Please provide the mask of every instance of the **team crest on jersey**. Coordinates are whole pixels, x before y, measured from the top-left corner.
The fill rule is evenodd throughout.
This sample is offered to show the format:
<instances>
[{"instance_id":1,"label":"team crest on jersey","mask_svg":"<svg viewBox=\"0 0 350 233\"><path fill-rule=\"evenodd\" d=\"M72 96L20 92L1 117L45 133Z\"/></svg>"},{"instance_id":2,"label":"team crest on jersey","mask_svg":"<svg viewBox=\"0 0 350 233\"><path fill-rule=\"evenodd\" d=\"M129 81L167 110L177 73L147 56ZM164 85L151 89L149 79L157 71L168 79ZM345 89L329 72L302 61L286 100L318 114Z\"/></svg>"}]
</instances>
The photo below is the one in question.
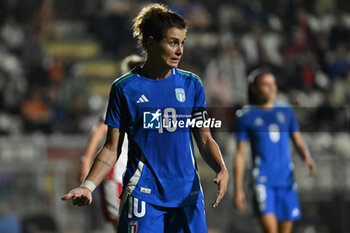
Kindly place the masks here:
<instances>
[{"instance_id":1,"label":"team crest on jersey","mask_svg":"<svg viewBox=\"0 0 350 233\"><path fill-rule=\"evenodd\" d=\"M128 225L128 233L136 233L138 229L138 221L130 221Z\"/></svg>"},{"instance_id":2,"label":"team crest on jersey","mask_svg":"<svg viewBox=\"0 0 350 233\"><path fill-rule=\"evenodd\" d=\"M175 91L177 100L180 102L184 102L186 99L185 92L183 88L176 88Z\"/></svg>"},{"instance_id":3,"label":"team crest on jersey","mask_svg":"<svg viewBox=\"0 0 350 233\"><path fill-rule=\"evenodd\" d=\"M262 118L258 117L257 117L254 122L254 125L257 126L262 126L264 122Z\"/></svg>"},{"instance_id":4,"label":"team crest on jersey","mask_svg":"<svg viewBox=\"0 0 350 233\"><path fill-rule=\"evenodd\" d=\"M281 124L285 123L285 117L283 113L282 112L278 112L277 114L277 118L278 120Z\"/></svg>"}]
</instances>

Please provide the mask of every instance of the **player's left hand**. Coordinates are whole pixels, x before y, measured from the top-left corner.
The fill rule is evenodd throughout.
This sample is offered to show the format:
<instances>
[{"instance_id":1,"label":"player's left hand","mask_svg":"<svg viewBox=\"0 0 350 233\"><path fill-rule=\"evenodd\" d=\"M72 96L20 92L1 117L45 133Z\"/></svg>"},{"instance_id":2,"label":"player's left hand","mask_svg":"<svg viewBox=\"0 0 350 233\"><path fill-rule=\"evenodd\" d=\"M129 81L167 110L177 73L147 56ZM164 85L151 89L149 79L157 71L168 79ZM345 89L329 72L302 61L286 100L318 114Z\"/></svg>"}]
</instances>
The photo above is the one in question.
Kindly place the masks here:
<instances>
[{"instance_id":1,"label":"player's left hand","mask_svg":"<svg viewBox=\"0 0 350 233\"><path fill-rule=\"evenodd\" d=\"M315 174L316 170L316 165L312 158L310 157L306 157L305 159L305 163L306 167L310 170L310 175L313 176L311 175Z\"/></svg>"},{"instance_id":2,"label":"player's left hand","mask_svg":"<svg viewBox=\"0 0 350 233\"><path fill-rule=\"evenodd\" d=\"M224 195L227 189L229 178L229 174L227 170L225 169L223 170L221 170L218 174L217 172L216 178L214 181L214 183L218 185L218 192L215 200L212 204L212 207L217 207Z\"/></svg>"}]
</instances>

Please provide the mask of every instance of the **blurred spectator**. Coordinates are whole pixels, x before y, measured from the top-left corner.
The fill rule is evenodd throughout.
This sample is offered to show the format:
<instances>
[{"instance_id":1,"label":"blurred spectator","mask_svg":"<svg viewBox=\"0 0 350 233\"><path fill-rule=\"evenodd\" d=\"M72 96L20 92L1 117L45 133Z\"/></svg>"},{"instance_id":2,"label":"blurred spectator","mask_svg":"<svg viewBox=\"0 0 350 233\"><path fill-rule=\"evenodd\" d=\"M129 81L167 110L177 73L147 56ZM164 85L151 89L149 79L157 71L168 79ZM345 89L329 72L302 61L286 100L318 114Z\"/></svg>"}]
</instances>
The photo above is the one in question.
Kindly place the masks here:
<instances>
[{"instance_id":1,"label":"blurred spectator","mask_svg":"<svg viewBox=\"0 0 350 233\"><path fill-rule=\"evenodd\" d=\"M263 53L263 48L261 43L263 34L262 33L261 25L256 24L252 24L250 29L247 33L243 35L242 40L242 45L244 53L245 59L247 62L248 69L252 69L254 67L261 65L261 61Z\"/></svg>"},{"instance_id":2,"label":"blurred spectator","mask_svg":"<svg viewBox=\"0 0 350 233\"><path fill-rule=\"evenodd\" d=\"M42 213L44 214L34 214L27 216L24 217L22 221L22 227L23 233L31 233L35 232L42 233L53 233L57 232L57 225L55 221L55 219L48 214L46 213Z\"/></svg>"},{"instance_id":3,"label":"blurred spectator","mask_svg":"<svg viewBox=\"0 0 350 233\"><path fill-rule=\"evenodd\" d=\"M83 126L84 119L89 118L88 97L89 94L88 89L88 83L79 81L79 78L82 78L78 75L70 74L66 76L66 80L61 87L59 93L60 98L59 103L63 107L64 111L62 116L64 120L64 132L69 133L80 132L84 132L84 128L87 132L91 128L93 124Z\"/></svg>"},{"instance_id":4,"label":"blurred spectator","mask_svg":"<svg viewBox=\"0 0 350 233\"><path fill-rule=\"evenodd\" d=\"M43 0L40 5L36 12L36 17L39 28L39 35L40 39L44 40L49 39L54 39L56 38L56 34L55 29L56 29L55 24L56 15L55 10L52 5L53 5L53 1L51 0Z\"/></svg>"},{"instance_id":5,"label":"blurred spectator","mask_svg":"<svg viewBox=\"0 0 350 233\"><path fill-rule=\"evenodd\" d=\"M331 79L333 81L345 72L349 71L350 69L350 64L347 58L347 52L346 48L344 44L338 44L334 52L334 57L330 59L330 60L328 63L328 72Z\"/></svg>"},{"instance_id":6,"label":"blurred spectator","mask_svg":"<svg viewBox=\"0 0 350 233\"><path fill-rule=\"evenodd\" d=\"M205 84L209 106L220 106L231 107L235 105L243 105L246 101L246 90L247 86L246 73L246 64L242 56L235 46L231 44L224 43L220 40L219 45L220 47L219 54L211 59L208 64L205 73Z\"/></svg>"},{"instance_id":7,"label":"blurred spectator","mask_svg":"<svg viewBox=\"0 0 350 233\"><path fill-rule=\"evenodd\" d=\"M21 113L23 120L24 125L23 126L25 132L30 133L37 131L42 131L46 133L50 133L51 131L52 117L52 113L48 105L44 99L43 90L38 87L30 90L28 96L21 105Z\"/></svg>"},{"instance_id":8,"label":"blurred spectator","mask_svg":"<svg viewBox=\"0 0 350 233\"><path fill-rule=\"evenodd\" d=\"M348 48L350 48L349 44L350 36L350 31L346 24L346 18L347 16L345 12L341 11L336 14L337 20L333 27L331 29L329 36L329 43L330 47L332 50L337 48L340 44L344 44Z\"/></svg>"},{"instance_id":9,"label":"blurred spectator","mask_svg":"<svg viewBox=\"0 0 350 233\"><path fill-rule=\"evenodd\" d=\"M62 103L62 99L60 91L61 91L60 86L55 84L51 84L47 89L47 98L48 98L47 102L50 107L50 111L52 112L52 119L53 117L52 124L52 130L57 132L63 132L67 129L64 127L68 117L67 115L67 111L64 107Z\"/></svg>"},{"instance_id":10,"label":"blurred spectator","mask_svg":"<svg viewBox=\"0 0 350 233\"><path fill-rule=\"evenodd\" d=\"M329 91L325 91L324 95L325 97L323 102L316 108L313 122L313 126L319 131L329 132L333 132L337 130L339 130L339 126L342 127L342 122L337 121L339 115L337 113L337 109L332 106L331 103L331 92Z\"/></svg>"},{"instance_id":11,"label":"blurred spectator","mask_svg":"<svg viewBox=\"0 0 350 233\"><path fill-rule=\"evenodd\" d=\"M350 69L342 74L341 76L342 77L338 79L333 83L332 92L331 102L333 106L339 107L344 106L350 107Z\"/></svg>"},{"instance_id":12,"label":"blurred spectator","mask_svg":"<svg viewBox=\"0 0 350 233\"><path fill-rule=\"evenodd\" d=\"M23 72L21 64L19 60L14 56L0 49L0 102L1 110L10 113L19 114L19 106L26 91L27 87L27 83L22 73Z\"/></svg>"},{"instance_id":13,"label":"blurred spectator","mask_svg":"<svg viewBox=\"0 0 350 233\"><path fill-rule=\"evenodd\" d=\"M23 15L23 11L21 8L18 0L2 0L4 1L0 1L0 25L5 19L5 18L10 16L14 17L16 21L22 19Z\"/></svg>"},{"instance_id":14,"label":"blurred spectator","mask_svg":"<svg viewBox=\"0 0 350 233\"><path fill-rule=\"evenodd\" d=\"M100 41L105 52L110 55L114 56L118 58L124 57L128 54L130 54L130 50L133 45L127 42L132 41L131 24L130 15L129 14L130 6L132 6L132 1L112 0L105 0L103 7L103 15L101 19L101 23L97 31L97 37Z\"/></svg>"},{"instance_id":15,"label":"blurred spectator","mask_svg":"<svg viewBox=\"0 0 350 233\"><path fill-rule=\"evenodd\" d=\"M292 32L294 27L298 26L301 22L307 19L304 14L307 12L311 12L312 8L313 10L313 5L314 1L289 0L281 0L283 1L279 1L279 6L277 9L282 20L284 27L283 27L287 37L290 37L290 33Z\"/></svg>"},{"instance_id":16,"label":"blurred spectator","mask_svg":"<svg viewBox=\"0 0 350 233\"><path fill-rule=\"evenodd\" d=\"M190 30L193 31L206 31L206 32L210 31L212 25L213 20L210 14L203 4L201 2L197 1L190 5L189 10L185 16L188 20L188 22L190 26Z\"/></svg>"},{"instance_id":17,"label":"blurred spectator","mask_svg":"<svg viewBox=\"0 0 350 233\"><path fill-rule=\"evenodd\" d=\"M188 14L189 10L189 6L190 4L188 0L169 0L168 2L170 9L184 17Z\"/></svg>"},{"instance_id":18,"label":"blurred spectator","mask_svg":"<svg viewBox=\"0 0 350 233\"><path fill-rule=\"evenodd\" d=\"M317 61L315 58L314 54L309 50L308 49L303 55L304 60L302 73L302 77L303 85L304 89L313 89L315 86L315 80L316 72L319 68Z\"/></svg>"},{"instance_id":19,"label":"blurred spectator","mask_svg":"<svg viewBox=\"0 0 350 233\"><path fill-rule=\"evenodd\" d=\"M288 58L295 56L299 53L309 49L313 49L313 36L310 28L307 21L307 14L304 9L300 9L296 12L297 20L295 24L294 23L290 36L291 34L291 40L287 41L287 45L284 49L284 55Z\"/></svg>"},{"instance_id":20,"label":"blurred spectator","mask_svg":"<svg viewBox=\"0 0 350 233\"><path fill-rule=\"evenodd\" d=\"M1 79L0 80L0 106L1 110L3 110L9 113L19 114L19 107L23 93L24 89L23 88L25 84L20 82L22 81L18 78L19 77L13 76L7 73L4 73L0 75Z\"/></svg>"},{"instance_id":21,"label":"blurred spectator","mask_svg":"<svg viewBox=\"0 0 350 233\"><path fill-rule=\"evenodd\" d=\"M51 83L59 84L63 82L64 81L65 73L65 66L63 58L58 57L54 57L53 60L48 69L48 75Z\"/></svg>"},{"instance_id":22,"label":"blurred spectator","mask_svg":"<svg viewBox=\"0 0 350 233\"><path fill-rule=\"evenodd\" d=\"M263 49L263 53L266 53L266 57L268 58L268 61L272 66L281 67L283 63L282 59L283 60L281 52L282 41L282 37L280 33L277 31L266 31L262 33L262 35L261 42L260 42Z\"/></svg>"},{"instance_id":23,"label":"blurred spectator","mask_svg":"<svg viewBox=\"0 0 350 233\"><path fill-rule=\"evenodd\" d=\"M1 36L3 39L9 50L9 51L18 56L22 54L24 43L24 33L21 27L21 25L16 22L15 18L11 17L9 17L5 20L4 24L1 29Z\"/></svg>"},{"instance_id":24,"label":"blurred spectator","mask_svg":"<svg viewBox=\"0 0 350 233\"><path fill-rule=\"evenodd\" d=\"M28 37L25 44L22 58L22 62L29 85L40 85L45 86L48 82L48 76L46 71L43 66L45 54L40 43L39 44L40 32L33 31Z\"/></svg>"},{"instance_id":25,"label":"blurred spectator","mask_svg":"<svg viewBox=\"0 0 350 233\"><path fill-rule=\"evenodd\" d=\"M21 233L21 226L19 221L16 216L0 216L0 232L13 233Z\"/></svg>"},{"instance_id":26,"label":"blurred spectator","mask_svg":"<svg viewBox=\"0 0 350 233\"><path fill-rule=\"evenodd\" d=\"M233 3L224 3L219 6L217 12L218 21L219 25L219 31L223 32L224 33L231 32L234 34L241 34L247 31L247 23L244 16L243 11L240 6L240 5Z\"/></svg>"},{"instance_id":27,"label":"blurred spectator","mask_svg":"<svg viewBox=\"0 0 350 233\"><path fill-rule=\"evenodd\" d=\"M329 45L327 35L326 33L322 33L317 36L317 38L315 46L315 55L318 62L323 72L327 72L328 70L326 59L327 54L330 48L329 49Z\"/></svg>"},{"instance_id":28,"label":"blurred spectator","mask_svg":"<svg viewBox=\"0 0 350 233\"><path fill-rule=\"evenodd\" d=\"M330 0L315 0L314 9L315 13L319 15L326 14L333 14L335 12L336 6L336 1Z\"/></svg>"},{"instance_id":29,"label":"blurred spectator","mask_svg":"<svg viewBox=\"0 0 350 233\"><path fill-rule=\"evenodd\" d=\"M252 24L257 24L264 28L267 26L268 18L268 13L267 8L265 3L264 5L262 0L252 0L250 1L244 1L243 5L244 7L245 17L251 25Z\"/></svg>"}]
</instances>

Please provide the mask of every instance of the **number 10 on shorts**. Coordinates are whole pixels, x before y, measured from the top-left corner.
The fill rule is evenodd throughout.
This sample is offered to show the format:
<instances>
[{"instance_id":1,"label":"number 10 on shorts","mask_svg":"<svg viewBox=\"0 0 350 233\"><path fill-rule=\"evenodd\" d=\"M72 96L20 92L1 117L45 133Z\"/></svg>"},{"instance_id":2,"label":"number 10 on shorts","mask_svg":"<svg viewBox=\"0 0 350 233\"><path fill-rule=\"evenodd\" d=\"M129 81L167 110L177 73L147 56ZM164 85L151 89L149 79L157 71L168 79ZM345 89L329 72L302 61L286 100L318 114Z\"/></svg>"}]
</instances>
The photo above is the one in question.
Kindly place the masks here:
<instances>
[{"instance_id":1,"label":"number 10 on shorts","mask_svg":"<svg viewBox=\"0 0 350 233\"><path fill-rule=\"evenodd\" d=\"M128 202L129 200L128 211L128 218L132 218L133 216L133 215L138 218L140 218L144 216L146 212L146 204L145 202L141 200L141 206L139 206L139 199L134 197L130 196Z\"/></svg>"}]
</instances>

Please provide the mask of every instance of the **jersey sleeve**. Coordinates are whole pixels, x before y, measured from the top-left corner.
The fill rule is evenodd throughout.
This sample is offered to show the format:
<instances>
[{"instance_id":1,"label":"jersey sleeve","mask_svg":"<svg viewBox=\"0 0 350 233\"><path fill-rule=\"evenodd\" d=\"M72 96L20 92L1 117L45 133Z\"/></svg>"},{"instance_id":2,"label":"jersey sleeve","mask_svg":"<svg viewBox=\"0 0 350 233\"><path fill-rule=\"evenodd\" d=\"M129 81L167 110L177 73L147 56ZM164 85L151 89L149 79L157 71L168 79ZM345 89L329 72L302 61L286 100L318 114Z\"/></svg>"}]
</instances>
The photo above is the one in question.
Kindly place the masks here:
<instances>
[{"instance_id":1,"label":"jersey sleeve","mask_svg":"<svg viewBox=\"0 0 350 233\"><path fill-rule=\"evenodd\" d=\"M300 130L299 124L294 112L292 108L290 108L290 126L289 130L291 134Z\"/></svg>"},{"instance_id":2,"label":"jersey sleeve","mask_svg":"<svg viewBox=\"0 0 350 233\"><path fill-rule=\"evenodd\" d=\"M194 111L196 111L200 108L205 108L206 106L206 100L205 91L202 82L201 82L198 77L195 81L195 90L194 107Z\"/></svg>"},{"instance_id":3,"label":"jersey sleeve","mask_svg":"<svg viewBox=\"0 0 350 233\"><path fill-rule=\"evenodd\" d=\"M238 116L237 119L236 128L236 132L237 140L240 141L247 141L249 139L248 134L248 129L244 121L244 117L242 116Z\"/></svg>"},{"instance_id":4,"label":"jersey sleeve","mask_svg":"<svg viewBox=\"0 0 350 233\"><path fill-rule=\"evenodd\" d=\"M106 112L105 120L105 124L109 126L111 126L115 128L120 128L121 123L122 119L122 97L120 88L117 87L114 83L110 90L108 104Z\"/></svg>"}]
</instances>

